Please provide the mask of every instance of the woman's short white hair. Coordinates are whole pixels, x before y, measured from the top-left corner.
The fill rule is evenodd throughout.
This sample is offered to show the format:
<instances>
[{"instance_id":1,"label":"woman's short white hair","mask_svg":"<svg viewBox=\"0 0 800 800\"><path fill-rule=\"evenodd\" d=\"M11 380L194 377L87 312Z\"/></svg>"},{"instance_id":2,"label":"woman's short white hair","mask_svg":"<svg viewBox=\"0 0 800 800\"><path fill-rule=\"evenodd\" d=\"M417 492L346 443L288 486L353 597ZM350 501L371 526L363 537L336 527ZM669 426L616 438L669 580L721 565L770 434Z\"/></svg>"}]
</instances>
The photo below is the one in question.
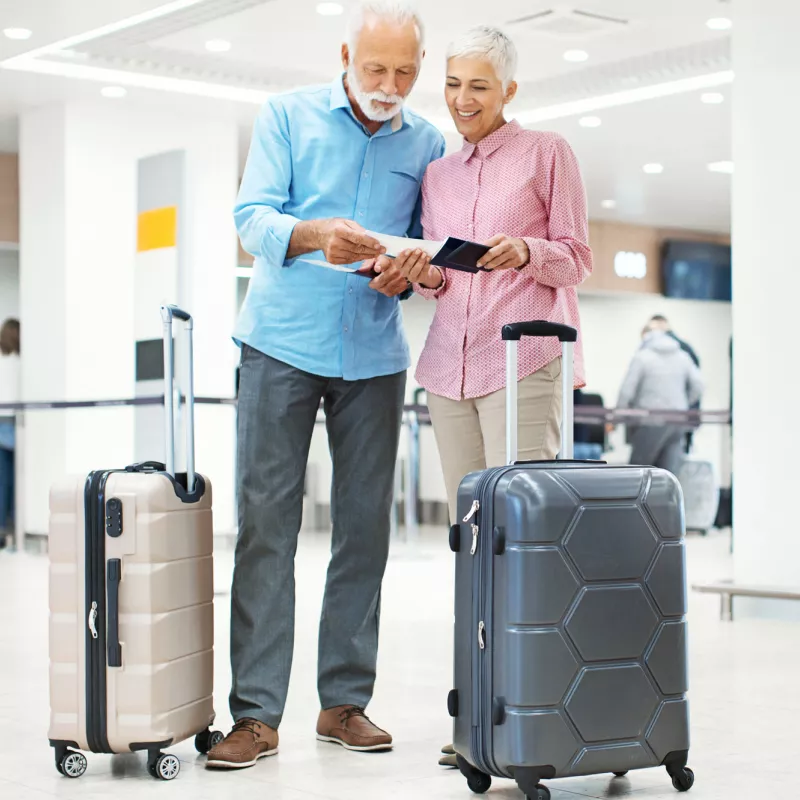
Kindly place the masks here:
<instances>
[{"instance_id":1,"label":"woman's short white hair","mask_svg":"<svg viewBox=\"0 0 800 800\"><path fill-rule=\"evenodd\" d=\"M367 21L370 16L399 25L405 25L413 21L418 28L420 41L420 53L424 46L424 25L415 5L408 0L363 0L355 6L349 21L347 42L352 55L355 51L358 39Z\"/></svg>"},{"instance_id":2,"label":"woman's short white hair","mask_svg":"<svg viewBox=\"0 0 800 800\"><path fill-rule=\"evenodd\" d=\"M491 62L503 84L504 89L515 79L518 62L518 53L514 42L500 29L488 26L478 26L469 30L450 44L447 50L447 60L457 57L470 58L486 58Z\"/></svg>"}]
</instances>

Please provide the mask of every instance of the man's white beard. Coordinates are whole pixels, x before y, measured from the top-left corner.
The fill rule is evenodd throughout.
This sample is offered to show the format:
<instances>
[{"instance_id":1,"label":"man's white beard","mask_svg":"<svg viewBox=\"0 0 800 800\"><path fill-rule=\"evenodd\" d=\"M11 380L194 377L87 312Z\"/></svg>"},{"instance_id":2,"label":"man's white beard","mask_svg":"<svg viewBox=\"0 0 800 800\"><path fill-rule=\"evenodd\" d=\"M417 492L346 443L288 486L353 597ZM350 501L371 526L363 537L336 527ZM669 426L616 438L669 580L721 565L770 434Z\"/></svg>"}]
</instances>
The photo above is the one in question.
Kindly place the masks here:
<instances>
[{"instance_id":1,"label":"man's white beard","mask_svg":"<svg viewBox=\"0 0 800 800\"><path fill-rule=\"evenodd\" d=\"M391 120L401 112L404 104L404 98L399 95L388 95L380 91L374 92L364 92L352 66L348 70L348 85L359 106L367 118L375 122L385 122ZM376 105L374 101L394 104L392 108L386 109Z\"/></svg>"}]
</instances>

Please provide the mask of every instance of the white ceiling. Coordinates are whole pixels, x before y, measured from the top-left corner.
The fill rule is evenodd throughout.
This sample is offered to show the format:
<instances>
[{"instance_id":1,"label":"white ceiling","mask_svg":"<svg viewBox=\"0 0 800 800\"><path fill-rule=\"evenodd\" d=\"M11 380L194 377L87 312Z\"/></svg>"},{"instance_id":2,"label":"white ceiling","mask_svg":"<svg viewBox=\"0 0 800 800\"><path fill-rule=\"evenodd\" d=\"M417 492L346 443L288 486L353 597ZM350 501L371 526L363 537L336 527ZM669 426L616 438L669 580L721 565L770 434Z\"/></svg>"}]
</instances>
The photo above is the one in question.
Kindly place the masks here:
<instances>
[{"instance_id":1,"label":"white ceiling","mask_svg":"<svg viewBox=\"0 0 800 800\"><path fill-rule=\"evenodd\" d=\"M729 36L706 28L708 17L732 15L730 5L722 0L494 0L489 14L485 0L417 0L428 27L427 62L410 104L435 119L447 114L441 99L445 45L464 27L481 22L505 25L520 49L520 93L512 111L517 112L730 69ZM322 17L314 11L318 0L201 0L169 15L75 45L67 56L48 54L44 58L151 75L187 78L227 86L279 92L309 83L328 82L339 69L339 49L347 17ZM727 231L730 225L730 176L708 173L706 163L731 159L729 103L706 107L695 92L597 112L604 124L592 130L579 127L576 116L555 120L539 126L566 135L584 166L592 216L647 224ZM0 27L29 27L35 34L28 42L11 42L0 35L0 61L163 6L168 0L0 0ZM103 102L93 81L0 70L0 150L16 150L16 118L28 107L57 102ZM229 114L240 122L245 144L256 105L132 88L124 102L164 107L165 112ZM209 54L204 45L208 39L229 39L234 47L226 54ZM585 49L591 56L586 64L570 64L561 58L565 49ZM642 165L655 160L666 165L663 175L644 175ZM557 13L511 26L510 21L550 10ZM582 28L579 33L556 35L548 28ZM615 198L617 210L602 210L601 200ZM600 21L586 14L613 18L622 22ZM355 0L339 0L347 8Z\"/></svg>"}]
</instances>

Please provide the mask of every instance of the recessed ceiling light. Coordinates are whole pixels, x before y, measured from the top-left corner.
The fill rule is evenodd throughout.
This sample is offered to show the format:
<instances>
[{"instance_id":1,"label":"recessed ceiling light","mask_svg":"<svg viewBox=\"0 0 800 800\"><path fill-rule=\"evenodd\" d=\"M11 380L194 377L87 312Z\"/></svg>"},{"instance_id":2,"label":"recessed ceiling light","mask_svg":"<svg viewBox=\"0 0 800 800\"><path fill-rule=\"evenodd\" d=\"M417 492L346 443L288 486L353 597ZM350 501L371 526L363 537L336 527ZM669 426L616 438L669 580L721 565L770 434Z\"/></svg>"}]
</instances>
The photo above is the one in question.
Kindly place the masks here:
<instances>
[{"instance_id":1,"label":"recessed ceiling light","mask_svg":"<svg viewBox=\"0 0 800 800\"><path fill-rule=\"evenodd\" d=\"M602 121L600 117L594 116L587 116L583 117L579 120L579 124L583 127L590 128L596 128L602 126Z\"/></svg>"},{"instance_id":2,"label":"recessed ceiling light","mask_svg":"<svg viewBox=\"0 0 800 800\"><path fill-rule=\"evenodd\" d=\"M9 39L16 40L27 40L31 38L33 32L29 29L23 28L7 28L3 30L3 34Z\"/></svg>"},{"instance_id":3,"label":"recessed ceiling light","mask_svg":"<svg viewBox=\"0 0 800 800\"><path fill-rule=\"evenodd\" d=\"M588 61L589 55L585 50L568 50L563 55L564 60L569 62L578 63Z\"/></svg>"},{"instance_id":4,"label":"recessed ceiling light","mask_svg":"<svg viewBox=\"0 0 800 800\"><path fill-rule=\"evenodd\" d=\"M721 104L725 102L725 98L724 94L717 92L709 92L701 95L701 101L706 104Z\"/></svg>"},{"instance_id":5,"label":"recessed ceiling light","mask_svg":"<svg viewBox=\"0 0 800 800\"><path fill-rule=\"evenodd\" d=\"M127 89L121 86L108 86L101 89L101 96L111 99L119 99L125 97L127 94Z\"/></svg>"},{"instance_id":6,"label":"recessed ceiling light","mask_svg":"<svg viewBox=\"0 0 800 800\"><path fill-rule=\"evenodd\" d=\"M644 165L643 169L645 173L650 174L659 174L663 173L664 169L663 165L659 163L650 163Z\"/></svg>"},{"instance_id":7,"label":"recessed ceiling light","mask_svg":"<svg viewBox=\"0 0 800 800\"><path fill-rule=\"evenodd\" d=\"M719 18L712 18L708 20L706 24L709 29L717 31L731 30L733 23L730 18L721 17Z\"/></svg>"},{"instance_id":8,"label":"recessed ceiling light","mask_svg":"<svg viewBox=\"0 0 800 800\"><path fill-rule=\"evenodd\" d=\"M318 14L325 16L337 16L343 14L344 8L340 3L332 2L322 2L317 5L316 9Z\"/></svg>"},{"instance_id":9,"label":"recessed ceiling light","mask_svg":"<svg viewBox=\"0 0 800 800\"><path fill-rule=\"evenodd\" d=\"M723 161L719 162L714 162L707 165L708 170L711 172L727 174L733 174L734 170L734 163L731 161Z\"/></svg>"},{"instance_id":10,"label":"recessed ceiling light","mask_svg":"<svg viewBox=\"0 0 800 800\"><path fill-rule=\"evenodd\" d=\"M206 42L204 47L210 52L217 53L221 53L230 51L232 46L230 41L220 39L214 39Z\"/></svg>"},{"instance_id":11,"label":"recessed ceiling light","mask_svg":"<svg viewBox=\"0 0 800 800\"><path fill-rule=\"evenodd\" d=\"M615 200L612 199L602 200L601 205L603 209L612 210L616 208L617 204Z\"/></svg>"}]
</instances>

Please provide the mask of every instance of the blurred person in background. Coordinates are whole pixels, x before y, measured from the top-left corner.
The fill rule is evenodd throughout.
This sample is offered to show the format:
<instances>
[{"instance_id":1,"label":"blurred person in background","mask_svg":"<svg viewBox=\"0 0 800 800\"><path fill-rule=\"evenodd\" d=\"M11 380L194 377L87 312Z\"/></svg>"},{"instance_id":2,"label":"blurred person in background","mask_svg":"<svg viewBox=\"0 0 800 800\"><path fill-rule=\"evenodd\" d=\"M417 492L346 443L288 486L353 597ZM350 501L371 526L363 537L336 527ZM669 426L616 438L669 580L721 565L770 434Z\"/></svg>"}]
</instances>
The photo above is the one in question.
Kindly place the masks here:
<instances>
[{"instance_id":1,"label":"blurred person in background","mask_svg":"<svg viewBox=\"0 0 800 800\"><path fill-rule=\"evenodd\" d=\"M650 321L649 326L650 330L659 330L664 331L670 336L677 341L681 348L691 359L696 367L700 368L700 361L695 351L687 342L683 340L674 333L669 322L665 316L659 314L653 316ZM690 453L693 440L693 432L690 428L685 435L685 452ZM700 400L690 406L690 410L700 410Z\"/></svg>"},{"instance_id":2,"label":"blurred person in background","mask_svg":"<svg viewBox=\"0 0 800 800\"><path fill-rule=\"evenodd\" d=\"M356 6L341 54L344 71L328 86L303 89L269 99L258 116L234 216L244 249L255 256L254 272L234 336L242 348L238 413L238 470L239 528L231 599L232 733L209 753L207 767L229 769L252 767L260 758L276 755L292 665L295 622L295 559L301 522L305 471L318 411L323 403L333 467L332 548L319 631L317 739L357 751L390 751L393 737L372 723L365 714L376 678L382 582L388 557L395 468L410 357L398 297L410 288L403 276L380 275L371 280L330 268L371 260L384 251L367 230L399 236L419 235L419 194L426 166L445 152L442 133L403 106L418 77L424 54L424 27L413 6L402 0L374 0Z\"/></svg>"},{"instance_id":3,"label":"blurred person in background","mask_svg":"<svg viewBox=\"0 0 800 800\"><path fill-rule=\"evenodd\" d=\"M434 319L416 371L417 382L425 388L445 480L451 521L457 519L457 495L460 482L467 473L505 464L505 344L500 337L503 324L540 319L580 327L576 289L592 271L592 254L589 247L586 196L578 163L568 143L558 134L523 129L519 122L506 120L506 108L516 96L517 49L511 39L497 28L481 26L467 32L448 47L445 98L452 117L464 140L461 150L429 165L422 188L422 222L425 240L442 241L451 236L484 243L491 248L478 264L487 271L471 273L432 267L428 256L418 249L401 252L393 264L383 257L375 268L402 273L422 296L437 301ZM556 339L523 338L519 345L519 460L546 460L555 458L560 448L561 391L561 345ZM575 350L575 385L584 385L581 338ZM455 766L452 746L445 746L442 765Z\"/></svg>"},{"instance_id":4,"label":"blurred person in background","mask_svg":"<svg viewBox=\"0 0 800 800\"><path fill-rule=\"evenodd\" d=\"M700 400L704 386L700 371L689 355L681 347L676 338L663 329L652 329L649 324L642 333L642 345L633 358L621 388L618 403L620 409L666 410L685 411ZM687 425L642 423L635 426L627 425L632 447L630 464L654 466L665 469L677 475L683 459L683 441Z\"/></svg>"},{"instance_id":5,"label":"blurred person in background","mask_svg":"<svg viewBox=\"0 0 800 800\"><path fill-rule=\"evenodd\" d=\"M13 521L15 486L15 412L0 410L0 548L5 547L7 534L11 531ZM0 404L18 403L20 399L20 325L17 319L7 319L0 328Z\"/></svg>"}]
</instances>

